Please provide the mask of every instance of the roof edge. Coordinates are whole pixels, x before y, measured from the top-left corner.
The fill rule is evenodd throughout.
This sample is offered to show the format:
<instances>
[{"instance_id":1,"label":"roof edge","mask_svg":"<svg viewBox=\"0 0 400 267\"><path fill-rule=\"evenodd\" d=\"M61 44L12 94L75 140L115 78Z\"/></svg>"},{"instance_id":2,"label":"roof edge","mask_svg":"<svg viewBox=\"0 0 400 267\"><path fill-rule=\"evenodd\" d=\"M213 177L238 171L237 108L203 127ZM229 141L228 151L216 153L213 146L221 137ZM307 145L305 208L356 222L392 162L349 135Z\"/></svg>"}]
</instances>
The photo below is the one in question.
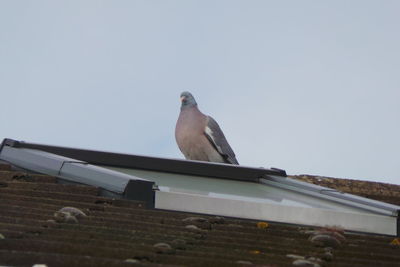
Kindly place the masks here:
<instances>
[{"instance_id":1,"label":"roof edge","mask_svg":"<svg viewBox=\"0 0 400 267\"><path fill-rule=\"evenodd\" d=\"M11 139L4 139L2 145L12 146L20 148L28 148L35 149L87 162L91 164L114 167L133 168L156 171L213 177L235 180L258 182L260 178L270 175L282 177L287 177L286 171L275 168L270 169L264 168L258 168L236 165L208 162L188 160L165 158L129 154L82 149L40 144L18 141Z\"/></svg>"}]
</instances>

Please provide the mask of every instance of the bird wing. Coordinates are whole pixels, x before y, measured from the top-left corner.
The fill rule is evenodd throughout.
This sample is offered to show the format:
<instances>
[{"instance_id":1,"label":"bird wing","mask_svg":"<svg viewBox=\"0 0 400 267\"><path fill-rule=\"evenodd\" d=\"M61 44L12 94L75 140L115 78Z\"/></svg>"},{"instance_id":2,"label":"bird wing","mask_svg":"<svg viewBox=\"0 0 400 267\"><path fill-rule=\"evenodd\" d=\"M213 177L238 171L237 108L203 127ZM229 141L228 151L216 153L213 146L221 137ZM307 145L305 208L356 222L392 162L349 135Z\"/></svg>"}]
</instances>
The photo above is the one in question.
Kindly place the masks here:
<instances>
[{"instance_id":1,"label":"bird wing","mask_svg":"<svg viewBox=\"0 0 400 267\"><path fill-rule=\"evenodd\" d=\"M228 143L223 133L218 124L212 117L208 116L207 117L207 122L205 130L205 135L208 139L210 142L223 157L228 163L235 164L239 164L232 149Z\"/></svg>"}]
</instances>

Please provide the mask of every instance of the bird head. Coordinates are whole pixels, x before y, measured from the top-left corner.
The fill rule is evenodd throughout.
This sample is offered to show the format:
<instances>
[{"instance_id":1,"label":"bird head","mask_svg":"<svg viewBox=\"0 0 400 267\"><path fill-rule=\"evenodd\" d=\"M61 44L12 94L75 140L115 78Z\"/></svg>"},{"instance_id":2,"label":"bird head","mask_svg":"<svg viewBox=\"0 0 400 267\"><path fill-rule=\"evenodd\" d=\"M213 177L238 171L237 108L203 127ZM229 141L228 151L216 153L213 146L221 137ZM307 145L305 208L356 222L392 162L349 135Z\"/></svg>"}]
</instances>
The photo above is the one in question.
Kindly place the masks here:
<instances>
[{"instance_id":1,"label":"bird head","mask_svg":"<svg viewBox=\"0 0 400 267\"><path fill-rule=\"evenodd\" d=\"M180 96L181 102L181 108L190 107L196 106L197 104L193 96L190 92L186 91L184 92L182 92Z\"/></svg>"}]
</instances>

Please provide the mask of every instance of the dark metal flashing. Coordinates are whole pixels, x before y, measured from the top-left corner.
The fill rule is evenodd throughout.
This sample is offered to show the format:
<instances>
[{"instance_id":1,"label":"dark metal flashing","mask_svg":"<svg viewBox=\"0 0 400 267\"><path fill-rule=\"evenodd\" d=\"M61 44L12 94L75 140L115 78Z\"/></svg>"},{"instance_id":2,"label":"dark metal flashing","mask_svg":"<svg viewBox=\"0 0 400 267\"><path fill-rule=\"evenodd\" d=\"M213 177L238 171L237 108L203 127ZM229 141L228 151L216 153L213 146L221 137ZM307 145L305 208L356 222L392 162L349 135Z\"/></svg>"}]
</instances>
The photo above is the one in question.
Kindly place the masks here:
<instances>
[{"instance_id":1,"label":"dark metal flashing","mask_svg":"<svg viewBox=\"0 0 400 267\"><path fill-rule=\"evenodd\" d=\"M147 208L154 208L155 206L155 200L154 183L149 183L148 181L134 180L130 180L125 188L124 197L128 199L133 199L146 202L145 203Z\"/></svg>"},{"instance_id":2,"label":"dark metal flashing","mask_svg":"<svg viewBox=\"0 0 400 267\"><path fill-rule=\"evenodd\" d=\"M3 144L15 147L36 149L79 160L92 164L113 167L131 168L165 172L221 178L235 180L258 182L260 178L270 175L286 177L286 171L274 168L274 169L255 168L235 165L214 163L197 161L172 159L116 153L63 147L30 143L17 141L10 139L4 139Z\"/></svg>"},{"instance_id":3,"label":"dark metal flashing","mask_svg":"<svg viewBox=\"0 0 400 267\"><path fill-rule=\"evenodd\" d=\"M0 152L3 148L3 147L7 145L7 146L18 147L19 143L19 142L12 139L5 138L7 139L4 139L0 146Z\"/></svg>"},{"instance_id":4,"label":"dark metal flashing","mask_svg":"<svg viewBox=\"0 0 400 267\"><path fill-rule=\"evenodd\" d=\"M395 236L400 237L400 216L398 216L397 219L397 235ZM400 210L398 212L400 215Z\"/></svg>"}]
</instances>

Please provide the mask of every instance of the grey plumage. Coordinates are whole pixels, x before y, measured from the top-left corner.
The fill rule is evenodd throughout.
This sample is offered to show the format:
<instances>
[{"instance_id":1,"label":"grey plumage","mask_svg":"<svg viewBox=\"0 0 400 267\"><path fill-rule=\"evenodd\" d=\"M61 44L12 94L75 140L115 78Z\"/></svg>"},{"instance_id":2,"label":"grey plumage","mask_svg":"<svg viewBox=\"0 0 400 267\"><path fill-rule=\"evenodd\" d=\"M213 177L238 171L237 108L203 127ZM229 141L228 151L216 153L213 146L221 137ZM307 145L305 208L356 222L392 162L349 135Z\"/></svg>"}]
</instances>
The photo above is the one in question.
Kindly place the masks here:
<instances>
[{"instance_id":1,"label":"grey plumage","mask_svg":"<svg viewBox=\"0 0 400 267\"><path fill-rule=\"evenodd\" d=\"M188 92L183 92L181 95L181 102L182 100L181 111L176 126L175 135L178 146L186 159L205 161L218 162L223 163L238 164L234 153L218 124L214 119L201 113L193 96Z\"/></svg>"}]
</instances>

